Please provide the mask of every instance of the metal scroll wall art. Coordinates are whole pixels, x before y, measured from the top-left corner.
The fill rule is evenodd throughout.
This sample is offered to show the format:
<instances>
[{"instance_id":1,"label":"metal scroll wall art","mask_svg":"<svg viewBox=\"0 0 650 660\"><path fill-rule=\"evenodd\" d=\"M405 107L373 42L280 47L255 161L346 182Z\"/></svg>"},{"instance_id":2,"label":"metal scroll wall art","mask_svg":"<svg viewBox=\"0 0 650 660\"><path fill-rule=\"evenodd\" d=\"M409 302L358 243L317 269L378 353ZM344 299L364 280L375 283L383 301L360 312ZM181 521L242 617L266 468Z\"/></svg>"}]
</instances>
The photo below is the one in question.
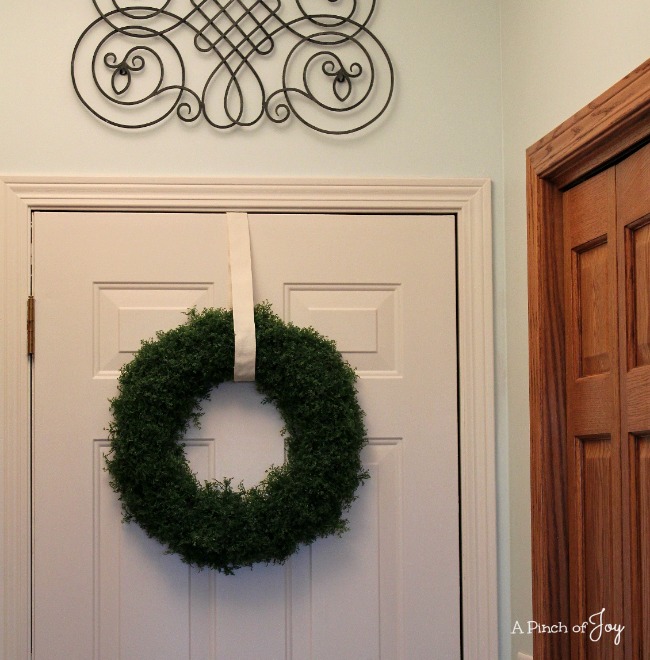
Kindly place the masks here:
<instances>
[{"instance_id":1,"label":"metal scroll wall art","mask_svg":"<svg viewBox=\"0 0 650 660\"><path fill-rule=\"evenodd\" d=\"M175 113L182 122L193 122L202 117L215 128L251 127L265 118L279 124L293 117L314 130L329 134L345 134L364 129L384 114L394 92L394 70L386 49L368 28L377 0L177 0L155 1L92 0L99 16L83 31L73 50L71 69L74 88L81 101L98 118L111 125L126 128L144 128L159 123Z\"/></svg>"}]
</instances>

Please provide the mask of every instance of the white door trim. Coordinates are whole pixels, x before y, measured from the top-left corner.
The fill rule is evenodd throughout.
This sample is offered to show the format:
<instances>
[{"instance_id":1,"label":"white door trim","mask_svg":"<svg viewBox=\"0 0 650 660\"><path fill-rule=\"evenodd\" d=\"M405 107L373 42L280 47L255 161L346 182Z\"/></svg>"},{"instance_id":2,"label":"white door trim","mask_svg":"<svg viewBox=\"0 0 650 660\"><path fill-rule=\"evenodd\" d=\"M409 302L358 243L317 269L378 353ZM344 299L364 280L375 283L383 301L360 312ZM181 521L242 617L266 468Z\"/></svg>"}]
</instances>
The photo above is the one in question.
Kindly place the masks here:
<instances>
[{"instance_id":1,"label":"white door trim","mask_svg":"<svg viewBox=\"0 0 650 660\"><path fill-rule=\"evenodd\" d=\"M0 242L1 248L0 298L3 320L0 330L0 346L4 347L0 361L0 429L0 468L3 472L0 493L0 612L2 619L0 646L3 658L25 659L29 657L31 588L30 583L30 373L26 350L26 302L29 291L30 221L33 210L123 210L313 212L452 213L457 215L459 330L462 589L464 656L467 660L498 657L495 450L494 421L491 190L489 180L377 179L373 180L299 179L229 179L52 178L13 176L0 178Z\"/></svg>"}]
</instances>

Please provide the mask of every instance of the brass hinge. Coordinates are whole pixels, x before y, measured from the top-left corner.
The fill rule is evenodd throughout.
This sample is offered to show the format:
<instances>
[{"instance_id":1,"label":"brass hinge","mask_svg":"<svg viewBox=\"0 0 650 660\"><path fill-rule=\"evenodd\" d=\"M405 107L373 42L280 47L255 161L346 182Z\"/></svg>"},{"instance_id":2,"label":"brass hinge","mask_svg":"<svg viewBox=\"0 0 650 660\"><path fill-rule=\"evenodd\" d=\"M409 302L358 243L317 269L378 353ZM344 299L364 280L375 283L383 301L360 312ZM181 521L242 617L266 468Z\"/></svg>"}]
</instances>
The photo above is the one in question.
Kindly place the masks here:
<instances>
[{"instance_id":1,"label":"brass hinge","mask_svg":"<svg viewBox=\"0 0 650 660\"><path fill-rule=\"evenodd\" d=\"M27 301L27 352L28 356L33 356L35 351L35 301L34 296L30 295Z\"/></svg>"}]
</instances>

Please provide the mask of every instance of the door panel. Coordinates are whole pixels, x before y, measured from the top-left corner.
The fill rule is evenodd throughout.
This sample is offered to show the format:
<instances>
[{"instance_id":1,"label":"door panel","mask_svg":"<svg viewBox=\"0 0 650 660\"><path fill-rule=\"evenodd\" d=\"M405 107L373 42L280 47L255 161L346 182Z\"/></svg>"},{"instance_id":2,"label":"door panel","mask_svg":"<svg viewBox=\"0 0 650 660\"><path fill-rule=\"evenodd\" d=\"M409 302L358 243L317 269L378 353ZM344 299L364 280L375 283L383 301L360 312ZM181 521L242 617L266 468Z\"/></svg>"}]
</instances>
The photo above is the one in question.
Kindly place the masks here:
<instances>
[{"instance_id":1,"label":"door panel","mask_svg":"<svg viewBox=\"0 0 650 660\"><path fill-rule=\"evenodd\" d=\"M629 329L628 340L630 344L630 359L627 364L630 368L650 365L650 288L648 284L650 280L650 221L637 228L628 230L627 235L627 261L630 265L630 275L627 292L629 311L628 325Z\"/></svg>"},{"instance_id":2,"label":"door panel","mask_svg":"<svg viewBox=\"0 0 650 660\"><path fill-rule=\"evenodd\" d=\"M568 476L571 519L569 528L571 583L571 625L578 625L605 607L608 621L620 622L623 616L621 567L618 559L621 547L620 490L620 451L618 377L618 355L616 317L616 239L615 174L609 169L565 193L564 200L566 272L571 274L566 283L567 309L571 311L566 331L567 361L567 408ZM572 655L585 658L616 657L609 638L593 644L586 635L572 635Z\"/></svg>"},{"instance_id":3,"label":"door panel","mask_svg":"<svg viewBox=\"0 0 650 660\"><path fill-rule=\"evenodd\" d=\"M648 503L650 474L648 470L648 439L650 435L650 363L648 359L648 338L650 334L650 269L650 145L646 145L616 166L616 189L619 268L618 272L619 298L618 304L621 376L621 434L626 441L623 447L623 501L626 560L625 596L629 630L628 644L634 657L646 657L650 652L650 603L647 592L650 587L650 531Z\"/></svg>"},{"instance_id":4,"label":"door panel","mask_svg":"<svg viewBox=\"0 0 650 660\"><path fill-rule=\"evenodd\" d=\"M603 636L596 644L586 635L571 635L572 658L627 658L646 657L650 651L648 628L649 619L647 593L650 558L648 554L648 439L650 432L650 365L647 350L650 327L650 229L650 144L563 194L565 272L571 275L565 284L565 308L570 311L566 328L567 370L567 463L569 518L569 557L571 572L571 621L578 625L604 608L603 621L625 626L625 644L615 645L611 637Z\"/></svg>"},{"instance_id":5,"label":"door panel","mask_svg":"<svg viewBox=\"0 0 650 660\"><path fill-rule=\"evenodd\" d=\"M362 457L371 474L349 514L351 530L340 538L323 539L297 553L283 566L257 566L228 577L187 567L134 525L122 525L118 498L109 487L103 456L108 448L109 400L115 393L117 373L143 339L181 322L187 306L230 306L226 217L218 214L35 213L33 286L38 309L38 353L34 361L34 657L49 660L87 659L158 660L313 658L317 660L379 658L460 657L460 585L458 530L455 268L455 237L453 217L250 215L255 300L269 300L284 319L310 324L331 336L360 375L358 388L370 439ZM201 427L188 430L185 453L200 479L230 477L254 485L270 464L283 461L282 422L276 410L263 405L252 383L221 385L205 404Z\"/></svg>"}]
</instances>

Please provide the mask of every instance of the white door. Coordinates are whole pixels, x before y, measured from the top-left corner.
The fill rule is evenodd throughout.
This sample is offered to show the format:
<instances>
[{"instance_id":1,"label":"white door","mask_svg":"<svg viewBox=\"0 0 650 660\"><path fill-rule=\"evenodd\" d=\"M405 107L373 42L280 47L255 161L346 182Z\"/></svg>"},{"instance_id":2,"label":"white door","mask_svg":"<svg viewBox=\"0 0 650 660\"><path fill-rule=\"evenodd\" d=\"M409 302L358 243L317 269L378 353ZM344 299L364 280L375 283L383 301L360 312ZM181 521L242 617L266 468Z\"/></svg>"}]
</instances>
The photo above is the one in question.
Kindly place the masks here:
<instances>
[{"instance_id":1,"label":"white door","mask_svg":"<svg viewBox=\"0 0 650 660\"><path fill-rule=\"evenodd\" d=\"M312 325L336 341L343 355L359 372L358 388L370 439L363 458L371 474L349 513L351 530L340 538L321 539L280 566L257 565L228 577L188 567L134 525L121 524L120 505L104 470L110 404L119 370L146 337L182 322L187 307L230 306L226 215L220 214L87 213L39 212L33 216L33 286L38 316L34 365L33 502L34 551L33 630L35 660L345 660L461 658L456 345L455 232L452 216L304 215L250 215L255 300L269 300L279 315L300 325ZM222 385L205 404L201 429L188 432L186 454L200 478L229 476L253 485L270 464L282 462L281 420L275 410L262 405L252 383Z\"/></svg>"}]
</instances>

